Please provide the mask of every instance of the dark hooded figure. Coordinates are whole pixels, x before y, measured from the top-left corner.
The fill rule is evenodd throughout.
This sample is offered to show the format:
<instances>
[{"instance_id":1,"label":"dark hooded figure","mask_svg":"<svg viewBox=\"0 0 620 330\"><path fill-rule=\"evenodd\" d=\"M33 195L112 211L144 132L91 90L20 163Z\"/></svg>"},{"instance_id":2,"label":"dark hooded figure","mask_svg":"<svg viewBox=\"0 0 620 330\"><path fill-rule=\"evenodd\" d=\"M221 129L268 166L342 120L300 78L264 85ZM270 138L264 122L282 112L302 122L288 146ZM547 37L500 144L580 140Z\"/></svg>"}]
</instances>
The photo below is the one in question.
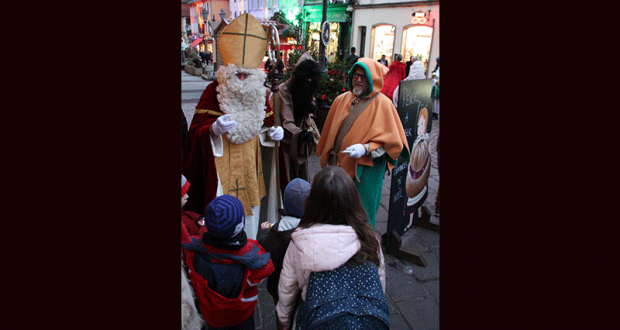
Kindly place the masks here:
<instances>
[{"instance_id":1,"label":"dark hooded figure","mask_svg":"<svg viewBox=\"0 0 620 330\"><path fill-rule=\"evenodd\" d=\"M317 90L321 73L318 63L311 60L304 60L296 66L293 73L292 88L293 113L295 122L299 122L310 113L314 113L315 102L314 97Z\"/></svg>"},{"instance_id":2,"label":"dark hooded figure","mask_svg":"<svg viewBox=\"0 0 620 330\"><path fill-rule=\"evenodd\" d=\"M290 78L279 86L279 93L281 107L282 125L284 129L284 137L282 141L283 150L286 154L285 162L289 180L300 178L308 181L308 157L315 149L320 135L314 123L315 96L322 73L319 65L308 53L304 53L298 61Z\"/></svg>"}]
</instances>

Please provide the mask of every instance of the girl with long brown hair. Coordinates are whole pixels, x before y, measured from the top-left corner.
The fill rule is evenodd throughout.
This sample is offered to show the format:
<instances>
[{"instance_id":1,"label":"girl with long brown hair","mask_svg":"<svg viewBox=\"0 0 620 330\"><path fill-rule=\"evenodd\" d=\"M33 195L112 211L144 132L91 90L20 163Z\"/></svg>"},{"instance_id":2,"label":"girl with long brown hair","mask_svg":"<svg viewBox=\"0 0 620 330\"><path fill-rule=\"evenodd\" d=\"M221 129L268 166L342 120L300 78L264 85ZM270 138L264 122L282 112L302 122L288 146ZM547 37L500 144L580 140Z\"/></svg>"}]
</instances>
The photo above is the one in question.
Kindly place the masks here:
<instances>
[{"instance_id":1,"label":"girl with long brown hair","mask_svg":"<svg viewBox=\"0 0 620 330\"><path fill-rule=\"evenodd\" d=\"M380 237L367 222L367 216L358 192L352 179L344 169L336 166L327 166L317 173L313 180L310 193L306 199L303 215L297 229L291 236L291 241L285 256L278 288L279 300L276 309L279 321L286 328L290 326L298 294L301 290L301 299L306 300L306 290L310 273L334 270L347 263L362 264L368 261L376 265L381 286L385 294L385 272L384 259L380 243Z\"/></svg>"}]
</instances>

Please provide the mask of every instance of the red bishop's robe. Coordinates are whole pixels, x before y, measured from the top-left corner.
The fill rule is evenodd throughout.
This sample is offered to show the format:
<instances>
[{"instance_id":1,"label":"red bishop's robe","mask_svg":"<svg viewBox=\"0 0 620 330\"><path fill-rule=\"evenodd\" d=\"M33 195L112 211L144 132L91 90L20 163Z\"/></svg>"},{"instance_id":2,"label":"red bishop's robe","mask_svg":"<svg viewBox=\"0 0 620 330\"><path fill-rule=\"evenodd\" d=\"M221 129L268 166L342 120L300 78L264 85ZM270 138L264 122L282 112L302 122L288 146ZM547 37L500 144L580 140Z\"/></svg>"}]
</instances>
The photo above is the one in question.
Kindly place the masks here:
<instances>
[{"instance_id":1,"label":"red bishop's robe","mask_svg":"<svg viewBox=\"0 0 620 330\"><path fill-rule=\"evenodd\" d=\"M399 84L400 81L406 79L406 64L396 61L390 65L388 73L385 76L383 81L384 85L381 91L384 94L392 101L394 91Z\"/></svg>"},{"instance_id":2,"label":"red bishop's robe","mask_svg":"<svg viewBox=\"0 0 620 330\"><path fill-rule=\"evenodd\" d=\"M199 102L196 107L196 112L192 120L190 128L186 138L182 158L182 173L191 184L188 191L189 198L184 208L202 215L208 203L216 197L218 180L215 158L213 154L209 131L211 126L223 112L220 108L216 89L218 85L218 81L213 81L203 92ZM273 126L273 112L267 96L265 102L266 110L264 125ZM263 197L265 189L262 175L262 171L258 168L257 173L258 180L257 185L262 187L259 198ZM223 191L224 194L236 195L242 202L247 215L250 207L255 206L244 203L244 198L228 191ZM260 147L258 136L251 140L243 144L256 144ZM227 138L222 134L225 150L228 144ZM260 149L258 149L258 158L256 166L260 166ZM240 186L236 188L250 188ZM247 192L241 189L241 193Z\"/></svg>"}]
</instances>

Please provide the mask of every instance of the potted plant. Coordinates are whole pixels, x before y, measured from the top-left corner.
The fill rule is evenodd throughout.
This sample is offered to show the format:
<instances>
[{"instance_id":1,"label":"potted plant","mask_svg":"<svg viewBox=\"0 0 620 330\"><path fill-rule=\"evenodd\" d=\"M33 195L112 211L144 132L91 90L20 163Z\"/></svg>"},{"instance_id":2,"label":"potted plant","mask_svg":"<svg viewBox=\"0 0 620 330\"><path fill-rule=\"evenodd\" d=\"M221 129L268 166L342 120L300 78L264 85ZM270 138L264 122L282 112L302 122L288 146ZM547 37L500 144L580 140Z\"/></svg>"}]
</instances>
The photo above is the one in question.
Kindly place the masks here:
<instances>
[{"instance_id":1,"label":"potted plant","mask_svg":"<svg viewBox=\"0 0 620 330\"><path fill-rule=\"evenodd\" d=\"M195 76L202 76L203 70L204 68L202 63L198 55L198 52L194 50L196 49L191 49L189 53L189 59L186 63L185 66L185 70L186 72Z\"/></svg>"}]
</instances>

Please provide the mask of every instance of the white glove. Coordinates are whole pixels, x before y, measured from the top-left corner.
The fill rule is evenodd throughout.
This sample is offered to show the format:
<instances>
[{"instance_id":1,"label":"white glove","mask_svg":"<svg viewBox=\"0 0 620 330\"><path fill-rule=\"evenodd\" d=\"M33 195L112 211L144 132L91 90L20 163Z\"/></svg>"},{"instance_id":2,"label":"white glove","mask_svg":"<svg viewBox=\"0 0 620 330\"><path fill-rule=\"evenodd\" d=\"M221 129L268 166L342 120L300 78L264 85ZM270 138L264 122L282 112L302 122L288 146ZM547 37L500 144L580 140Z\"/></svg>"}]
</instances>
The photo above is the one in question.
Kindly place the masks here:
<instances>
[{"instance_id":1,"label":"white glove","mask_svg":"<svg viewBox=\"0 0 620 330\"><path fill-rule=\"evenodd\" d=\"M269 130L269 135L271 139L275 141L279 141L282 140L284 135L283 128L279 126L278 127L274 127L272 126Z\"/></svg>"},{"instance_id":2,"label":"white glove","mask_svg":"<svg viewBox=\"0 0 620 330\"><path fill-rule=\"evenodd\" d=\"M214 135L219 136L224 133L227 132L237 124L235 120L230 120L231 114L226 114L221 116L211 125Z\"/></svg>"},{"instance_id":3,"label":"white glove","mask_svg":"<svg viewBox=\"0 0 620 330\"><path fill-rule=\"evenodd\" d=\"M353 158L358 159L364 155L366 154L366 150L364 146L363 145L358 143L350 146L344 150L342 152Z\"/></svg>"}]
</instances>

